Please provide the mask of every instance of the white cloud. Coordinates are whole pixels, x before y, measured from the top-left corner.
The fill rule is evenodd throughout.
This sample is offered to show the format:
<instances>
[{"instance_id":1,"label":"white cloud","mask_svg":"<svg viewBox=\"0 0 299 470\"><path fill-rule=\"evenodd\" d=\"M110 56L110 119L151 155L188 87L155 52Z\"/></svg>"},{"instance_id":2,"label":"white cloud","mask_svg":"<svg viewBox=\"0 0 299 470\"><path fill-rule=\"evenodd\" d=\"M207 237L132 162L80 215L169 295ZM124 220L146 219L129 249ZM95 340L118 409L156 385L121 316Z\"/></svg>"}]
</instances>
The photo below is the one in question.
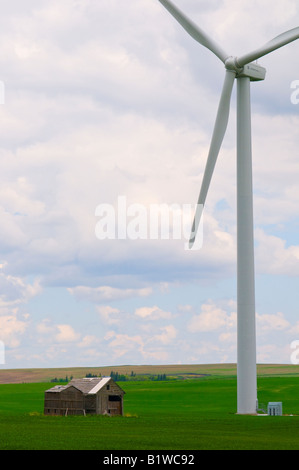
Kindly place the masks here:
<instances>
[{"instance_id":1,"label":"white cloud","mask_svg":"<svg viewBox=\"0 0 299 470\"><path fill-rule=\"evenodd\" d=\"M177 336L177 332L176 328L172 325L168 325L160 328L161 333L157 335L156 335L150 340L152 341L164 344L168 344L173 343Z\"/></svg>"},{"instance_id":2,"label":"white cloud","mask_svg":"<svg viewBox=\"0 0 299 470\"><path fill-rule=\"evenodd\" d=\"M21 342L22 337L26 331L28 327L28 322L18 319L16 315L0 315L0 339L4 343L6 347L14 348L19 346Z\"/></svg>"},{"instance_id":3,"label":"white cloud","mask_svg":"<svg viewBox=\"0 0 299 470\"><path fill-rule=\"evenodd\" d=\"M178 306L178 310L182 312L188 312L193 310L193 306L192 305L188 305L189 304L185 305L180 305Z\"/></svg>"},{"instance_id":4,"label":"white cloud","mask_svg":"<svg viewBox=\"0 0 299 470\"><path fill-rule=\"evenodd\" d=\"M294 334L298 336L299 334L299 322L297 321L290 329L290 333Z\"/></svg>"},{"instance_id":5,"label":"white cloud","mask_svg":"<svg viewBox=\"0 0 299 470\"><path fill-rule=\"evenodd\" d=\"M138 355L143 352L144 345L144 341L140 335L136 335L132 336L127 334L119 334L113 331L108 331L104 339L108 342L108 347L112 358L118 359L133 351L135 351Z\"/></svg>"},{"instance_id":6,"label":"white cloud","mask_svg":"<svg viewBox=\"0 0 299 470\"><path fill-rule=\"evenodd\" d=\"M236 343L236 333L234 332L224 332L219 335L219 341L227 343Z\"/></svg>"},{"instance_id":7,"label":"white cloud","mask_svg":"<svg viewBox=\"0 0 299 470\"><path fill-rule=\"evenodd\" d=\"M97 337L93 335L87 335L83 337L80 343L78 343L78 346L81 348L89 348L93 345L97 345L99 341ZM90 349L88 350L91 351ZM91 350L94 351L96 350Z\"/></svg>"},{"instance_id":8,"label":"white cloud","mask_svg":"<svg viewBox=\"0 0 299 470\"><path fill-rule=\"evenodd\" d=\"M78 286L74 288L68 288L68 291L78 299L81 300L87 300L91 302L99 303L103 302L130 298L133 297L144 297L149 296L152 292L152 288L130 289L125 289L117 288L109 286L102 286L95 288L84 286Z\"/></svg>"},{"instance_id":9,"label":"white cloud","mask_svg":"<svg viewBox=\"0 0 299 470\"><path fill-rule=\"evenodd\" d=\"M55 336L56 341L60 343L65 343L78 341L80 338L80 333L76 333L74 329L71 325L65 324L61 324L63 325L57 325L56 328L58 332Z\"/></svg>"},{"instance_id":10,"label":"white cloud","mask_svg":"<svg viewBox=\"0 0 299 470\"><path fill-rule=\"evenodd\" d=\"M152 320L163 319L168 319L172 316L171 312L167 312L163 310L156 306L152 307L141 307L136 309L134 314L144 319Z\"/></svg>"},{"instance_id":11,"label":"white cloud","mask_svg":"<svg viewBox=\"0 0 299 470\"><path fill-rule=\"evenodd\" d=\"M40 340L43 344L44 342L48 343L55 342L63 344L70 343L78 342L81 338L81 334L76 332L74 328L69 324L54 324L51 320L45 319L40 323L36 325L36 330L40 337ZM84 338L80 344L82 345L82 342L87 341L87 337Z\"/></svg>"},{"instance_id":12,"label":"white cloud","mask_svg":"<svg viewBox=\"0 0 299 470\"><path fill-rule=\"evenodd\" d=\"M235 327L236 323L236 315L234 312L228 313L223 309L218 307L214 304L210 303L211 304L205 304L201 306L201 313L192 317L188 325L188 330L193 333L200 332L207 332L216 331L221 329L226 328L230 329Z\"/></svg>"},{"instance_id":13,"label":"white cloud","mask_svg":"<svg viewBox=\"0 0 299 470\"><path fill-rule=\"evenodd\" d=\"M52 335L55 330L55 326L54 328L53 325L50 324L49 320L45 319L42 322L36 325L36 330L39 335L43 335L47 336Z\"/></svg>"},{"instance_id":14,"label":"white cloud","mask_svg":"<svg viewBox=\"0 0 299 470\"><path fill-rule=\"evenodd\" d=\"M279 330L277 331L289 329L290 325L289 321L285 318L284 314L280 312L279 312L275 314L263 314L261 315L257 314L257 327L258 331L262 331L263 332L271 330Z\"/></svg>"},{"instance_id":15,"label":"white cloud","mask_svg":"<svg viewBox=\"0 0 299 470\"><path fill-rule=\"evenodd\" d=\"M261 272L273 274L281 274L291 276L299 276L299 245L287 246L286 241L276 236L267 234L261 229L256 229L256 239L258 243L256 250L257 269Z\"/></svg>"},{"instance_id":16,"label":"white cloud","mask_svg":"<svg viewBox=\"0 0 299 470\"><path fill-rule=\"evenodd\" d=\"M33 284L26 283L22 278L5 274L6 273L0 273L0 307L4 307L22 304L26 303L41 292L41 287L39 281L35 280Z\"/></svg>"},{"instance_id":17,"label":"white cloud","mask_svg":"<svg viewBox=\"0 0 299 470\"><path fill-rule=\"evenodd\" d=\"M97 306L96 308L101 317L105 322L107 324L115 324L119 323L119 314L121 313L119 309L115 308L112 307L108 305L106 306L102 305L104 306Z\"/></svg>"}]
</instances>

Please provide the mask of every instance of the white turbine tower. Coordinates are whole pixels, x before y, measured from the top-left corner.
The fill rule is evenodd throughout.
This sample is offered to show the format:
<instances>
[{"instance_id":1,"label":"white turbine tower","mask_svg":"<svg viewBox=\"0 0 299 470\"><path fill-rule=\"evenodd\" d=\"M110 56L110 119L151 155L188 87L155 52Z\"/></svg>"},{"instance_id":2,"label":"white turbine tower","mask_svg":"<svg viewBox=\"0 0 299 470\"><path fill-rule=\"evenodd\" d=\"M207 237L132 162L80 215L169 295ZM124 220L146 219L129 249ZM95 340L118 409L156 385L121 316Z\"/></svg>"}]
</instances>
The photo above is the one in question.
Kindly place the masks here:
<instances>
[{"instance_id":1,"label":"white turbine tower","mask_svg":"<svg viewBox=\"0 0 299 470\"><path fill-rule=\"evenodd\" d=\"M191 235L189 246L193 247L200 218L201 209L204 205L212 176L228 123L231 95L235 79L237 79L237 307L237 413L242 414L255 414L257 410L256 346L255 317L255 292L253 218L252 169L251 126L250 81L265 80L266 70L262 67L252 62L281 47L299 38L299 26L278 36L257 50L240 57L231 57L203 31L189 19L169 0L159 0L171 14L194 39L214 53L225 65L226 73L210 147Z\"/></svg>"}]
</instances>

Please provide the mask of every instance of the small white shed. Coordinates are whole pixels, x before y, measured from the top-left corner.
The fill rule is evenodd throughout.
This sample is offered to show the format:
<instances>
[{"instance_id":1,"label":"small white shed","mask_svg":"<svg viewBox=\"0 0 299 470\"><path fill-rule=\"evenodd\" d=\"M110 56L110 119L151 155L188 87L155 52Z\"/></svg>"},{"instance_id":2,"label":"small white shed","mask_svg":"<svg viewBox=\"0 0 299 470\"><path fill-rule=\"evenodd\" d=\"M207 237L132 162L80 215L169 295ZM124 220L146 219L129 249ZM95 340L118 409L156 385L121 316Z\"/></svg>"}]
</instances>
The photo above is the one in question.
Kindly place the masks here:
<instances>
[{"instance_id":1,"label":"small white shed","mask_svg":"<svg viewBox=\"0 0 299 470\"><path fill-rule=\"evenodd\" d=\"M273 416L282 416L282 402L269 402L268 405L267 414Z\"/></svg>"}]
</instances>

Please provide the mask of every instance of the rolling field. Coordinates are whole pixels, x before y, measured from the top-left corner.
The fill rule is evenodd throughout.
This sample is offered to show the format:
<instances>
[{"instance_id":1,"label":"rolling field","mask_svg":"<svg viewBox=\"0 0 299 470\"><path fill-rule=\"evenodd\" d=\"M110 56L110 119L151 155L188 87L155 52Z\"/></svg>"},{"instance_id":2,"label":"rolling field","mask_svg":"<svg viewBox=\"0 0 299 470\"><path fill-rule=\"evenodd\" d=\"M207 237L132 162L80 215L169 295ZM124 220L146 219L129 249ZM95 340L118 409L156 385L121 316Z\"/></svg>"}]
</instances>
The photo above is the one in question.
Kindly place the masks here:
<instances>
[{"instance_id":1,"label":"rolling field","mask_svg":"<svg viewBox=\"0 0 299 470\"><path fill-rule=\"evenodd\" d=\"M36 383L0 384L0 449L49 450L61 449L94 450L219 450L299 449L299 378L297 369L267 367L267 373L258 376L258 392L259 402L266 404L270 401L283 401L283 417L258 416L236 416L236 379L231 368L210 367L211 375L200 378L192 378L183 380L149 381L132 381L118 383L126 392L124 403L124 417L88 416L51 417L43 415L44 391L52 385L46 382Z\"/></svg>"}]
</instances>

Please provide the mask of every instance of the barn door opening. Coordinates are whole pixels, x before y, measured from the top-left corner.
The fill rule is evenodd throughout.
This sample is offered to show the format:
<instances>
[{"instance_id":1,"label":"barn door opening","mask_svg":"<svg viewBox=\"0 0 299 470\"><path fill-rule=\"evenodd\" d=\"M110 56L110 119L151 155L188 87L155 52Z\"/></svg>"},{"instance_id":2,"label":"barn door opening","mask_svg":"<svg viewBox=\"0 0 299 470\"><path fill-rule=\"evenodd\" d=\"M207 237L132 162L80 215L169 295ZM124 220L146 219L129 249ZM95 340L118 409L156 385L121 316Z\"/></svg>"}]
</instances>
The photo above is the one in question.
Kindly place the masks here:
<instances>
[{"instance_id":1,"label":"barn door opening","mask_svg":"<svg viewBox=\"0 0 299 470\"><path fill-rule=\"evenodd\" d=\"M120 396L116 395L109 395L108 400L108 402L109 414L114 415L121 415L122 413L122 401Z\"/></svg>"}]
</instances>

